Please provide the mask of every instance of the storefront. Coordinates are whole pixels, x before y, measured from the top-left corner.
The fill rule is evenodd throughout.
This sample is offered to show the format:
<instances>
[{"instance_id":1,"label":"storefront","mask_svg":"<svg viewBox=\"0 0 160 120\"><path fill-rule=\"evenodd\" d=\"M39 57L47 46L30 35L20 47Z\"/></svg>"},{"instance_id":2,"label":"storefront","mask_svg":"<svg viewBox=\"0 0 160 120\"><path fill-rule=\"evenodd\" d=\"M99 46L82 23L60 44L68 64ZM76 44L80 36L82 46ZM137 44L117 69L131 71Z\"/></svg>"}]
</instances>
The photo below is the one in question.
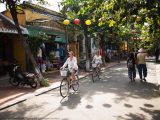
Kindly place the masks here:
<instances>
[{"instance_id":1,"label":"storefront","mask_svg":"<svg viewBox=\"0 0 160 120\"><path fill-rule=\"evenodd\" d=\"M25 51L21 44L21 42L18 36L18 34L15 28L13 21L8 18L0 13L0 76L7 74L9 62L10 63L14 58L17 59L22 69L25 70L26 66L25 59L26 59L25 55ZM27 30L25 28L21 27L22 28L22 32L24 35L28 34Z\"/></svg>"},{"instance_id":2,"label":"storefront","mask_svg":"<svg viewBox=\"0 0 160 120\"><path fill-rule=\"evenodd\" d=\"M39 66L41 71L44 72L50 70L59 69L59 68L63 63L65 59L66 55L65 48L65 35L64 31L57 31L52 28L45 28L37 26L27 26L27 29L29 33L29 37L30 45L36 44L37 46L34 47L38 48L31 51L36 54L34 54L34 55L37 61L38 66ZM47 36L48 37L47 40L43 38ZM42 35L43 32L44 37L40 35ZM36 53L34 52L37 51Z\"/></svg>"}]
</instances>

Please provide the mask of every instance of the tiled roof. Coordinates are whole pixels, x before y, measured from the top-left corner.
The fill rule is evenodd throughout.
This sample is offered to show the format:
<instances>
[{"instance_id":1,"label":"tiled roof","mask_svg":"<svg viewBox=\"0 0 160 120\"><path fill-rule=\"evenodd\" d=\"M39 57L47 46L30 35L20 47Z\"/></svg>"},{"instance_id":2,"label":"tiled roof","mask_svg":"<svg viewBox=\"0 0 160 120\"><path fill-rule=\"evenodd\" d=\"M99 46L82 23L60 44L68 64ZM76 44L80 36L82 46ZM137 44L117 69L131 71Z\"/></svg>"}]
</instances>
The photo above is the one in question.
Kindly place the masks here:
<instances>
[{"instance_id":1,"label":"tiled roof","mask_svg":"<svg viewBox=\"0 0 160 120\"><path fill-rule=\"evenodd\" d=\"M24 1L22 5L20 5L24 7L22 8L29 8L33 10L35 12L41 13L46 15L51 16L57 19L65 19L66 17L60 13L46 8L32 3L30 2Z\"/></svg>"},{"instance_id":2,"label":"tiled roof","mask_svg":"<svg viewBox=\"0 0 160 120\"><path fill-rule=\"evenodd\" d=\"M13 21L7 17L5 16L1 13L0 14L0 33L8 33L17 34L18 33L15 27L15 25ZM22 27L21 25L20 27L21 29L23 34L28 34L28 33L27 29Z\"/></svg>"}]
</instances>

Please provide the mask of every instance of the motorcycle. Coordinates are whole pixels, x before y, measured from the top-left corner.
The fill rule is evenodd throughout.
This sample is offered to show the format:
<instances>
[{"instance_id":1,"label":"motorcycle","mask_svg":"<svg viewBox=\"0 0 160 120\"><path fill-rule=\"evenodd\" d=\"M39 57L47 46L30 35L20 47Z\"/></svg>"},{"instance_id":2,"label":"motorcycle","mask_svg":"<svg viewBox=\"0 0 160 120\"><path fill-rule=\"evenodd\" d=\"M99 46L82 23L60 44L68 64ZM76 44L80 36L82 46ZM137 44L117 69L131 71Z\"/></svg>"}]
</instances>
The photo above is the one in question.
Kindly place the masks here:
<instances>
[{"instance_id":1,"label":"motorcycle","mask_svg":"<svg viewBox=\"0 0 160 120\"><path fill-rule=\"evenodd\" d=\"M32 88L36 88L38 84L37 80L37 76L36 75L32 73L22 72L18 64L14 63L10 65L9 68L9 77L10 75L9 83L14 86L18 86L22 85L20 86L28 85L32 87Z\"/></svg>"}]
</instances>

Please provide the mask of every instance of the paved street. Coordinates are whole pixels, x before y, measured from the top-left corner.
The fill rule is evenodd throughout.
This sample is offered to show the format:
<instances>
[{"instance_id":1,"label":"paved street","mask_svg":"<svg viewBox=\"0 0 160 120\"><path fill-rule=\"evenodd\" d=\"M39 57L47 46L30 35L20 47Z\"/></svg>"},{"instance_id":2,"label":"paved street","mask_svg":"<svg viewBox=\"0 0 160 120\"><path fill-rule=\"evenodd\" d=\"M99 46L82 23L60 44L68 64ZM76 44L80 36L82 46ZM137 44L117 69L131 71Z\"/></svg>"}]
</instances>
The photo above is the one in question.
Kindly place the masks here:
<instances>
[{"instance_id":1,"label":"paved street","mask_svg":"<svg viewBox=\"0 0 160 120\"><path fill-rule=\"evenodd\" d=\"M149 73L147 79L148 83L140 83L139 79L137 74L136 82L134 83L129 82L127 75L127 71L126 64L122 63L118 65L111 68L107 69L103 72L101 81L96 81L96 83L92 83L91 76L86 77L80 81L80 85L79 92L75 93L71 92L68 98L62 99L59 93L59 88L46 93L27 100L4 110L0 111L0 120L15 119L25 120L29 119L55 120L115 120L160 120L160 105L159 103L160 99L160 95L158 91L156 73L156 65L150 61L148 64L148 71Z\"/></svg>"}]
</instances>

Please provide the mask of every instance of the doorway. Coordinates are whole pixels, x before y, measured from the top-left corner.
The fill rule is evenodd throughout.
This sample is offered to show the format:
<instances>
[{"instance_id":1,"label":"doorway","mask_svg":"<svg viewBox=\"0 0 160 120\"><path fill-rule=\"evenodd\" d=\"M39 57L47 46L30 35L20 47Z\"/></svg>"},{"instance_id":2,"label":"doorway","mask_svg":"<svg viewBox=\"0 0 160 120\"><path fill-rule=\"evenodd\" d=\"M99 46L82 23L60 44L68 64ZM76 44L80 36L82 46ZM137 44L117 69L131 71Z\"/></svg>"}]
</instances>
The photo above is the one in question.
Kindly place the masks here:
<instances>
[{"instance_id":1,"label":"doorway","mask_svg":"<svg viewBox=\"0 0 160 120\"><path fill-rule=\"evenodd\" d=\"M10 39L3 37L1 37L0 40L0 76L7 74L8 68L7 70L9 62L13 59L13 41Z\"/></svg>"}]
</instances>

